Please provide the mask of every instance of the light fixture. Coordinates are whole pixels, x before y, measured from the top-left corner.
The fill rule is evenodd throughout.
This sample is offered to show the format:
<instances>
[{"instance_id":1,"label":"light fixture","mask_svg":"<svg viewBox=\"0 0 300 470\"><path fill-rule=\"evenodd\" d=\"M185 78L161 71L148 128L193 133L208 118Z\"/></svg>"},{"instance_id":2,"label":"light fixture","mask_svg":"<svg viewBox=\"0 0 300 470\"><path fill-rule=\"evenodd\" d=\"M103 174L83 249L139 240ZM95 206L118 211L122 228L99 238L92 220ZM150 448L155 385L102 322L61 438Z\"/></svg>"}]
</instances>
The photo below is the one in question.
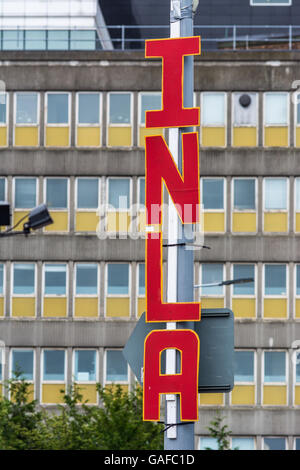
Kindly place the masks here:
<instances>
[{"instance_id":1,"label":"light fixture","mask_svg":"<svg viewBox=\"0 0 300 470\"><path fill-rule=\"evenodd\" d=\"M254 278L241 278L239 279L229 280L206 284L194 285L194 288L207 287L219 286L228 285L238 284L245 283L249 283L254 282Z\"/></svg>"},{"instance_id":2,"label":"light fixture","mask_svg":"<svg viewBox=\"0 0 300 470\"><path fill-rule=\"evenodd\" d=\"M49 213L46 205L45 204L41 204L35 208L29 213L28 220L23 226L24 232L29 233L31 229L34 230L41 228L42 228L53 223L53 221Z\"/></svg>"}]
</instances>

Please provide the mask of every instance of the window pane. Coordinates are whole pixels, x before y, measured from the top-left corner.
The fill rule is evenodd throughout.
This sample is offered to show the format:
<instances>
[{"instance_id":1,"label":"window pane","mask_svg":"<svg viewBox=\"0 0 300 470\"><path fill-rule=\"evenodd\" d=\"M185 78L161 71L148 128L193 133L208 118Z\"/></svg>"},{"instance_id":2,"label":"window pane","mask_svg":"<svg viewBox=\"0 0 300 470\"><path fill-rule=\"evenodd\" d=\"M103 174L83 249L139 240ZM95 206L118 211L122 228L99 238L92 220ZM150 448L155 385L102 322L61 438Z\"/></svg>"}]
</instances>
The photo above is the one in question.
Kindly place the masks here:
<instances>
[{"instance_id":1,"label":"window pane","mask_svg":"<svg viewBox=\"0 0 300 470\"><path fill-rule=\"evenodd\" d=\"M130 199L130 180L126 178L127 179L109 179L109 187L108 202L113 208L118 209L129 209Z\"/></svg>"},{"instance_id":2,"label":"window pane","mask_svg":"<svg viewBox=\"0 0 300 470\"><path fill-rule=\"evenodd\" d=\"M254 93L250 93L238 93L234 94L234 102L233 106L234 114L234 126L251 126L253 127L257 125L257 95ZM245 94L249 96L251 101L249 105L245 107L240 104L240 100L241 96L245 95Z\"/></svg>"},{"instance_id":3,"label":"window pane","mask_svg":"<svg viewBox=\"0 0 300 470\"><path fill-rule=\"evenodd\" d=\"M204 93L203 96L202 107L203 105L202 114L202 126L225 126L225 94L208 94Z\"/></svg>"},{"instance_id":4,"label":"window pane","mask_svg":"<svg viewBox=\"0 0 300 470\"><path fill-rule=\"evenodd\" d=\"M22 373L22 377L20 377L26 380L33 380L33 351L31 350L13 350L12 353L12 374L13 378L14 376L17 372L21 372Z\"/></svg>"},{"instance_id":5,"label":"window pane","mask_svg":"<svg viewBox=\"0 0 300 470\"><path fill-rule=\"evenodd\" d=\"M4 93L0 93L0 123L2 124L6 124L7 122L7 95Z\"/></svg>"},{"instance_id":6,"label":"window pane","mask_svg":"<svg viewBox=\"0 0 300 470\"><path fill-rule=\"evenodd\" d=\"M145 295L145 265L144 263L140 263L139 266L139 280L138 295L143 296Z\"/></svg>"},{"instance_id":7,"label":"window pane","mask_svg":"<svg viewBox=\"0 0 300 470\"><path fill-rule=\"evenodd\" d=\"M0 295L3 295L4 291L4 264L0 264ZM1 358L1 347L0 349L0 360Z\"/></svg>"},{"instance_id":8,"label":"window pane","mask_svg":"<svg viewBox=\"0 0 300 470\"><path fill-rule=\"evenodd\" d=\"M201 284L218 283L223 281L223 264L202 264L202 279ZM210 287L202 287L202 295L223 295L223 286L212 286Z\"/></svg>"},{"instance_id":9,"label":"window pane","mask_svg":"<svg viewBox=\"0 0 300 470\"><path fill-rule=\"evenodd\" d=\"M297 383L300 382L300 354L299 352L295 352L296 368L296 381Z\"/></svg>"},{"instance_id":10,"label":"window pane","mask_svg":"<svg viewBox=\"0 0 300 470\"><path fill-rule=\"evenodd\" d=\"M76 271L76 295L97 295L98 273L97 264L78 264Z\"/></svg>"},{"instance_id":11,"label":"window pane","mask_svg":"<svg viewBox=\"0 0 300 470\"><path fill-rule=\"evenodd\" d=\"M5 201L5 178L0 178L0 201Z\"/></svg>"},{"instance_id":12,"label":"window pane","mask_svg":"<svg viewBox=\"0 0 300 470\"><path fill-rule=\"evenodd\" d=\"M237 382L254 382L254 351L235 351L234 356L234 363L235 367L234 376L234 380Z\"/></svg>"},{"instance_id":13,"label":"window pane","mask_svg":"<svg viewBox=\"0 0 300 470\"><path fill-rule=\"evenodd\" d=\"M45 264L45 295L66 295L66 264Z\"/></svg>"},{"instance_id":14,"label":"window pane","mask_svg":"<svg viewBox=\"0 0 300 470\"><path fill-rule=\"evenodd\" d=\"M98 209L99 191L98 184L99 186L99 180L95 178L96 179L88 178L79 178L77 181L77 209Z\"/></svg>"},{"instance_id":15,"label":"window pane","mask_svg":"<svg viewBox=\"0 0 300 470\"><path fill-rule=\"evenodd\" d=\"M69 32L67 31L55 30L49 30L48 33L48 50L68 50L69 48L69 37L68 39Z\"/></svg>"},{"instance_id":16,"label":"window pane","mask_svg":"<svg viewBox=\"0 0 300 470\"><path fill-rule=\"evenodd\" d=\"M265 295L286 295L286 265L265 265Z\"/></svg>"},{"instance_id":17,"label":"window pane","mask_svg":"<svg viewBox=\"0 0 300 470\"><path fill-rule=\"evenodd\" d=\"M296 211L300 211L300 179L298 178L295 179L296 190L296 194L295 201Z\"/></svg>"},{"instance_id":18,"label":"window pane","mask_svg":"<svg viewBox=\"0 0 300 470\"><path fill-rule=\"evenodd\" d=\"M45 381L65 381L65 351L61 350L44 350L43 379Z\"/></svg>"},{"instance_id":19,"label":"window pane","mask_svg":"<svg viewBox=\"0 0 300 470\"><path fill-rule=\"evenodd\" d=\"M46 192L46 203L49 209L67 209L68 201L68 179L47 179Z\"/></svg>"},{"instance_id":20,"label":"window pane","mask_svg":"<svg viewBox=\"0 0 300 470\"><path fill-rule=\"evenodd\" d=\"M88 31L89 30L72 30L70 32L71 44L70 42L71 50L95 50L96 46L96 32L92 30Z\"/></svg>"},{"instance_id":21,"label":"window pane","mask_svg":"<svg viewBox=\"0 0 300 470\"><path fill-rule=\"evenodd\" d=\"M219 450L218 447L218 443L216 438L208 437L201 437L200 440L199 450Z\"/></svg>"},{"instance_id":22,"label":"window pane","mask_svg":"<svg viewBox=\"0 0 300 470\"><path fill-rule=\"evenodd\" d=\"M109 124L130 124L131 120L131 95L124 93L115 93L109 95Z\"/></svg>"},{"instance_id":23,"label":"window pane","mask_svg":"<svg viewBox=\"0 0 300 470\"><path fill-rule=\"evenodd\" d=\"M69 120L69 95L61 93L52 93L47 95L48 97L48 103L47 124L68 124Z\"/></svg>"},{"instance_id":24,"label":"window pane","mask_svg":"<svg viewBox=\"0 0 300 470\"><path fill-rule=\"evenodd\" d=\"M3 50L23 50L24 48L24 31L20 30L8 30L6 31L2 31L3 42L2 44Z\"/></svg>"},{"instance_id":25,"label":"window pane","mask_svg":"<svg viewBox=\"0 0 300 470\"><path fill-rule=\"evenodd\" d=\"M285 365L286 363L286 359L285 352L277 351L266 351L264 354L264 382L285 382L286 378L286 369Z\"/></svg>"},{"instance_id":26,"label":"window pane","mask_svg":"<svg viewBox=\"0 0 300 470\"><path fill-rule=\"evenodd\" d=\"M109 350L106 354L106 381L124 382L128 380L128 369L126 360L123 356L122 351L113 350Z\"/></svg>"},{"instance_id":27,"label":"window pane","mask_svg":"<svg viewBox=\"0 0 300 470\"><path fill-rule=\"evenodd\" d=\"M108 264L107 271L108 269L108 280L107 293L113 295L129 295L129 264Z\"/></svg>"},{"instance_id":28,"label":"window pane","mask_svg":"<svg viewBox=\"0 0 300 470\"><path fill-rule=\"evenodd\" d=\"M255 180L251 179L235 179L234 182L234 209L239 210L255 210Z\"/></svg>"},{"instance_id":29,"label":"window pane","mask_svg":"<svg viewBox=\"0 0 300 470\"><path fill-rule=\"evenodd\" d=\"M286 446L285 442L285 438L276 437L272 438L264 438L264 450L285 450L285 446Z\"/></svg>"},{"instance_id":30,"label":"window pane","mask_svg":"<svg viewBox=\"0 0 300 470\"><path fill-rule=\"evenodd\" d=\"M36 207L36 184L37 180L34 178L16 178L15 181L15 208L20 209L30 209Z\"/></svg>"},{"instance_id":31,"label":"window pane","mask_svg":"<svg viewBox=\"0 0 300 470\"><path fill-rule=\"evenodd\" d=\"M75 352L75 381L81 382L92 381L96 381L96 351L92 350L79 350Z\"/></svg>"},{"instance_id":32,"label":"window pane","mask_svg":"<svg viewBox=\"0 0 300 470\"><path fill-rule=\"evenodd\" d=\"M38 97L37 93L16 93L16 124L36 124L38 119L37 114Z\"/></svg>"},{"instance_id":33,"label":"window pane","mask_svg":"<svg viewBox=\"0 0 300 470\"><path fill-rule=\"evenodd\" d=\"M252 4L255 5L270 5L268 4L278 5L276 4L283 5L281 4L291 5L291 0L252 0Z\"/></svg>"},{"instance_id":34,"label":"window pane","mask_svg":"<svg viewBox=\"0 0 300 470\"><path fill-rule=\"evenodd\" d=\"M255 450L254 443L254 439L252 438L246 438L242 437L240 438L232 438L232 449L241 450Z\"/></svg>"},{"instance_id":35,"label":"window pane","mask_svg":"<svg viewBox=\"0 0 300 470\"><path fill-rule=\"evenodd\" d=\"M141 124L145 124L146 111L155 110L159 110L162 108L161 95L162 94L144 94L142 95L141 96L141 101L140 118L140 122Z\"/></svg>"},{"instance_id":36,"label":"window pane","mask_svg":"<svg viewBox=\"0 0 300 470\"><path fill-rule=\"evenodd\" d=\"M300 438L296 438L295 441L295 450L300 450Z\"/></svg>"},{"instance_id":37,"label":"window pane","mask_svg":"<svg viewBox=\"0 0 300 470\"><path fill-rule=\"evenodd\" d=\"M287 209L287 181L284 177L280 179L265 179L265 210L283 210Z\"/></svg>"},{"instance_id":38,"label":"window pane","mask_svg":"<svg viewBox=\"0 0 300 470\"><path fill-rule=\"evenodd\" d=\"M26 32L25 30L25 49L30 50L45 50L46 48L46 31L31 31L27 30Z\"/></svg>"},{"instance_id":39,"label":"window pane","mask_svg":"<svg viewBox=\"0 0 300 470\"><path fill-rule=\"evenodd\" d=\"M287 100L287 93L270 93L265 95L265 125L287 125L287 111L288 107Z\"/></svg>"},{"instance_id":40,"label":"window pane","mask_svg":"<svg viewBox=\"0 0 300 470\"><path fill-rule=\"evenodd\" d=\"M254 265L238 265L238 264L233 266L233 279L240 279L255 278L255 269ZM250 283L241 284L237 284L233 285L233 294L236 295L254 295L255 293L254 282L248 282Z\"/></svg>"},{"instance_id":41,"label":"window pane","mask_svg":"<svg viewBox=\"0 0 300 470\"><path fill-rule=\"evenodd\" d=\"M78 124L99 124L100 120L100 102L98 93L80 93L78 96Z\"/></svg>"},{"instance_id":42,"label":"window pane","mask_svg":"<svg viewBox=\"0 0 300 470\"><path fill-rule=\"evenodd\" d=\"M15 263L13 267L13 280L14 278L13 287L13 294L27 295L34 294L35 280L35 264L29 264Z\"/></svg>"},{"instance_id":43,"label":"window pane","mask_svg":"<svg viewBox=\"0 0 300 470\"><path fill-rule=\"evenodd\" d=\"M224 209L224 181L221 179L202 179L202 203L205 210L220 209Z\"/></svg>"},{"instance_id":44,"label":"window pane","mask_svg":"<svg viewBox=\"0 0 300 470\"><path fill-rule=\"evenodd\" d=\"M139 203L141 206L145 206L145 178L140 178L139 182Z\"/></svg>"},{"instance_id":45,"label":"window pane","mask_svg":"<svg viewBox=\"0 0 300 470\"><path fill-rule=\"evenodd\" d=\"M300 265L296 265L296 294L297 296L300 295Z\"/></svg>"}]
</instances>

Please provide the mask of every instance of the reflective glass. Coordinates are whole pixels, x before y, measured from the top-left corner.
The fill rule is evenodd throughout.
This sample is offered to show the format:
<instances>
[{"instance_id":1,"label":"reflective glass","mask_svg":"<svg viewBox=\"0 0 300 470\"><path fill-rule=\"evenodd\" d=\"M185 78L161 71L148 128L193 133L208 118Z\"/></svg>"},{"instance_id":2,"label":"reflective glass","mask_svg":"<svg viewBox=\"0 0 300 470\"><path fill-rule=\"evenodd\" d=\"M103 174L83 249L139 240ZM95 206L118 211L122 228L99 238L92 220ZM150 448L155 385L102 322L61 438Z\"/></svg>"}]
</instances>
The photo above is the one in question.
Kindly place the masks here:
<instances>
[{"instance_id":1,"label":"reflective glass","mask_svg":"<svg viewBox=\"0 0 300 470\"><path fill-rule=\"evenodd\" d=\"M48 50L68 50L69 48L69 31L57 30L49 30L48 33Z\"/></svg>"},{"instance_id":2,"label":"reflective glass","mask_svg":"<svg viewBox=\"0 0 300 470\"><path fill-rule=\"evenodd\" d=\"M264 382L274 382L272 383L281 382L286 382L286 357L285 352L281 351L264 351Z\"/></svg>"},{"instance_id":3,"label":"reflective glass","mask_svg":"<svg viewBox=\"0 0 300 470\"><path fill-rule=\"evenodd\" d=\"M118 350L108 350L106 353L106 381L117 382L123 382L128 380L128 370L127 363L122 353L122 351Z\"/></svg>"},{"instance_id":4,"label":"reflective glass","mask_svg":"<svg viewBox=\"0 0 300 470\"><path fill-rule=\"evenodd\" d=\"M234 210L255 210L255 180L251 179L234 179Z\"/></svg>"},{"instance_id":5,"label":"reflective glass","mask_svg":"<svg viewBox=\"0 0 300 470\"><path fill-rule=\"evenodd\" d=\"M242 437L235 437L237 438L232 438L232 449L237 450L255 450L254 442L254 438Z\"/></svg>"},{"instance_id":6,"label":"reflective glass","mask_svg":"<svg viewBox=\"0 0 300 470\"><path fill-rule=\"evenodd\" d=\"M45 350L43 356L44 360L43 365L43 381L65 381L65 351L61 350Z\"/></svg>"},{"instance_id":7,"label":"reflective glass","mask_svg":"<svg viewBox=\"0 0 300 470\"><path fill-rule=\"evenodd\" d=\"M108 280L107 289L107 293L111 295L129 295L129 264L113 263L115 264L108 264L107 269Z\"/></svg>"},{"instance_id":8,"label":"reflective glass","mask_svg":"<svg viewBox=\"0 0 300 470\"><path fill-rule=\"evenodd\" d=\"M34 294L35 286L35 265L30 263L14 263L13 268L13 294L22 295L27 295Z\"/></svg>"},{"instance_id":9,"label":"reflective glass","mask_svg":"<svg viewBox=\"0 0 300 470\"><path fill-rule=\"evenodd\" d=\"M286 265L265 265L265 295L286 295Z\"/></svg>"},{"instance_id":10,"label":"reflective glass","mask_svg":"<svg viewBox=\"0 0 300 470\"><path fill-rule=\"evenodd\" d=\"M1 93L0 91L0 124L7 124L7 96L5 93Z\"/></svg>"},{"instance_id":11,"label":"reflective glass","mask_svg":"<svg viewBox=\"0 0 300 470\"><path fill-rule=\"evenodd\" d=\"M98 93L79 93L78 98L78 124L99 124L100 120L100 101Z\"/></svg>"},{"instance_id":12,"label":"reflective glass","mask_svg":"<svg viewBox=\"0 0 300 470\"><path fill-rule=\"evenodd\" d=\"M235 382L254 382L254 351L234 351L234 378Z\"/></svg>"},{"instance_id":13,"label":"reflective glass","mask_svg":"<svg viewBox=\"0 0 300 470\"><path fill-rule=\"evenodd\" d=\"M28 50L46 50L46 31L40 30L26 30L25 33L25 49Z\"/></svg>"},{"instance_id":14,"label":"reflective glass","mask_svg":"<svg viewBox=\"0 0 300 470\"><path fill-rule=\"evenodd\" d=\"M66 295L66 264L46 264L45 267L45 292L44 290L45 295Z\"/></svg>"},{"instance_id":15,"label":"reflective glass","mask_svg":"<svg viewBox=\"0 0 300 470\"><path fill-rule=\"evenodd\" d=\"M265 95L265 125L287 125L287 112L288 108L287 93L269 93Z\"/></svg>"},{"instance_id":16,"label":"reflective glass","mask_svg":"<svg viewBox=\"0 0 300 470\"><path fill-rule=\"evenodd\" d=\"M77 209L97 209L99 204L98 205L99 197L99 182L98 178L93 179L91 178L78 178L77 183Z\"/></svg>"},{"instance_id":17,"label":"reflective glass","mask_svg":"<svg viewBox=\"0 0 300 470\"><path fill-rule=\"evenodd\" d=\"M219 283L223 281L223 264L202 264L202 280L201 284L212 284ZM202 295L223 295L223 286L208 286L206 287L202 287Z\"/></svg>"},{"instance_id":18,"label":"reflective glass","mask_svg":"<svg viewBox=\"0 0 300 470\"><path fill-rule=\"evenodd\" d=\"M0 295L3 295L4 291L4 264L0 264ZM1 354L1 348L0 350L0 356Z\"/></svg>"},{"instance_id":19,"label":"reflective glass","mask_svg":"<svg viewBox=\"0 0 300 470\"><path fill-rule=\"evenodd\" d=\"M3 50L23 50L24 48L24 31L22 30L3 30L2 33L2 46Z\"/></svg>"},{"instance_id":20,"label":"reflective glass","mask_svg":"<svg viewBox=\"0 0 300 470\"><path fill-rule=\"evenodd\" d=\"M203 105L202 114L202 119L201 126L225 126L225 95L221 93L204 93L203 96L202 107Z\"/></svg>"},{"instance_id":21,"label":"reflective glass","mask_svg":"<svg viewBox=\"0 0 300 470\"><path fill-rule=\"evenodd\" d=\"M296 295L299 296L300 296L300 265L296 265Z\"/></svg>"},{"instance_id":22,"label":"reflective glass","mask_svg":"<svg viewBox=\"0 0 300 470\"><path fill-rule=\"evenodd\" d=\"M76 350L75 353L75 381L81 382L94 381L96 380L96 350Z\"/></svg>"},{"instance_id":23,"label":"reflective glass","mask_svg":"<svg viewBox=\"0 0 300 470\"><path fill-rule=\"evenodd\" d=\"M36 207L36 190L37 182L36 178L15 178L15 208L20 209L30 209Z\"/></svg>"},{"instance_id":24,"label":"reflective glass","mask_svg":"<svg viewBox=\"0 0 300 470\"><path fill-rule=\"evenodd\" d=\"M286 450L286 442L285 438L275 437L271 438L264 438L264 450Z\"/></svg>"},{"instance_id":25,"label":"reflective glass","mask_svg":"<svg viewBox=\"0 0 300 470\"><path fill-rule=\"evenodd\" d=\"M5 178L0 178L0 201L5 201Z\"/></svg>"},{"instance_id":26,"label":"reflective glass","mask_svg":"<svg viewBox=\"0 0 300 470\"><path fill-rule=\"evenodd\" d=\"M233 267L233 280L238 279L256 278L255 277L255 270L254 265L245 265L235 264ZM236 295L254 295L255 291L254 282L250 282L248 283L234 284L233 287L233 294Z\"/></svg>"},{"instance_id":27,"label":"reflective glass","mask_svg":"<svg viewBox=\"0 0 300 470\"><path fill-rule=\"evenodd\" d=\"M145 265L144 263L140 263L139 266L139 280L138 291L138 295L143 296L145 295Z\"/></svg>"},{"instance_id":28,"label":"reflective glass","mask_svg":"<svg viewBox=\"0 0 300 470\"><path fill-rule=\"evenodd\" d=\"M51 93L47 95L48 102L47 121L48 124L69 124L69 95L65 93Z\"/></svg>"},{"instance_id":29,"label":"reflective glass","mask_svg":"<svg viewBox=\"0 0 300 470\"><path fill-rule=\"evenodd\" d=\"M49 209L67 209L68 197L68 179L59 178L55 179L56 178L48 178L46 186L46 203Z\"/></svg>"},{"instance_id":30,"label":"reflective glass","mask_svg":"<svg viewBox=\"0 0 300 470\"><path fill-rule=\"evenodd\" d=\"M162 106L161 94L142 94L141 97L140 121L141 124L145 124L146 111L155 110L159 110L163 107Z\"/></svg>"},{"instance_id":31,"label":"reflective glass","mask_svg":"<svg viewBox=\"0 0 300 470\"><path fill-rule=\"evenodd\" d=\"M16 124L37 124L38 116L37 117L38 93L16 93Z\"/></svg>"},{"instance_id":32,"label":"reflective glass","mask_svg":"<svg viewBox=\"0 0 300 470\"><path fill-rule=\"evenodd\" d=\"M128 93L114 93L109 95L109 124L130 124L131 120L131 95Z\"/></svg>"},{"instance_id":33,"label":"reflective glass","mask_svg":"<svg viewBox=\"0 0 300 470\"><path fill-rule=\"evenodd\" d=\"M96 48L96 31L92 30L71 30L70 33L70 46L71 50L95 50Z\"/></svg>"},{"instance_id":34,"label":"reflective glass","mask_svg":"<svg viewBox=\"0 0 300 470\"><path fill-rule=\"evenodd\" d=\"M296 211L300 211L300 180L299 178L295 178L296 193L295 202Z\"/></svg>"},{"instance_id":35,"label":"reflective glass","mask_svg":"<svg viewBox=\"0 0 300 470\"><path fill-rule=\"evenodd\" d=\"M23 375L20 376L26 380L33 380L33 350L12 350L12 377L14 377L15 373L19 372Z\"/></svg>"},{"instance_id":36,"label":"reflective glass","mask_svg":"<svg viewBox=\"0 0 300 470\"><path fill-rule=\"evenodd\" d=\"M113 208L118 209L129 209L130 199L130 180L127 178L121 178L117 179L109 179L109 187L108 202Z\"/></svg>"},{"instance_id":37,"label":"reflective glass","mask_svg":"<svg viewBox=\"0 0 300 470\"><path fill-rule=\"evenodd\" d=\"M224 209L224 179L202 179L202 203L205 210Z\"/></svg>"},{"instance_id":38,"label":"reflective glass","mask_svg":"<svg viewBox=\"0 0 300 470\"><path fill-rule=\"evenodd\" d=\"M200 440L199 446L199 450L218 450L218 443L216 438L210 437L201 437Z\"/></svg>"},{"instance_id":39,"label":"reflective glass","mask_svg":"<svg viewBox=\"0 0 300 470\"><path fill-rule=\"evenodd\" d=\"M145 206L145 178L140 178L139 182L139 203L141 206Z\"/></svg>"},{"instance_id":40,"label":"reflective glass","mask_svg":"<svg viewBox=\"0 0 300 470\"><path fill-rule=\"evenodd\" d=\"M265 210L287 210L287 182L286 178L277 178L275 179L269 178L265 180Z\"/></svg>"},{"instance_id":41,"label":"reflective glass","mask_svg":"<svg viewBox=\"0 0 300 470\"><path fill-rule=\"evenodd\" d=\"M97 264L77 264L76 269L76 295L97 295L98 273Z\"/></svg>"}]
</instances>

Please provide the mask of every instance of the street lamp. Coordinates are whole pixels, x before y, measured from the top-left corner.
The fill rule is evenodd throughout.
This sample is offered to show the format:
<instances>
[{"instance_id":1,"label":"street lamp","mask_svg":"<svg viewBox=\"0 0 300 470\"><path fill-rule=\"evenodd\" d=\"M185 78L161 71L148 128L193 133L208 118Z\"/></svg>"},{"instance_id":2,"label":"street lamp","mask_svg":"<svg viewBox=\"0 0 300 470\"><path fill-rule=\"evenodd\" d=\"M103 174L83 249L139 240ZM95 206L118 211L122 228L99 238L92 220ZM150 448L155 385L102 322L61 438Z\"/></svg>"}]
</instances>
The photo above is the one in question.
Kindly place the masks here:
<instances>
[{"instance_id":1,"label":"street lamp","mask_svg":"<svg viewBox=\"0 0 300 470\"><path fill-rule=\"evenodd\" d=\"M46 226L53 223L53 219L51 217L45 204L41 204L32 210L25 216L19 220L17 224L3 232L0 232L0 237L5 237L17 235L23 235L27 236L31 230L35 230ZM9 203L0 203L0 226L6 225L6 226L10 224ZM24 219L28 219L23 225L23 230L19 231L14 230Z\"/></svg>"},{"instance_id":2,"label":"street lamp","mask_svg":"<svg viewBox=\"0 0 300 470\"><path fill-rule=\"evenodd\" d=\"M218 282L205 284L194 285L194 288L207 287L219 286L228 285L238 284L254 282L254 278L238 278L240 279L236 279Z\"/></svg>"}]
</instances>

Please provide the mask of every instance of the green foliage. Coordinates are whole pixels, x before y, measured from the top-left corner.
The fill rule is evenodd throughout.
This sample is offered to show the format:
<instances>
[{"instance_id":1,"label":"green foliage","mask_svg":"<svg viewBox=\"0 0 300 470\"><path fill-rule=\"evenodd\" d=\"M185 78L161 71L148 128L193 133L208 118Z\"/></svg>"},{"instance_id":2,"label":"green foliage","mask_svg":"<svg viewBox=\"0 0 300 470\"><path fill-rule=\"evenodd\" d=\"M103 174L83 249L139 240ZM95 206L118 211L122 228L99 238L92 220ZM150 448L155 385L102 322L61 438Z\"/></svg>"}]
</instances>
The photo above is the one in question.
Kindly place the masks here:
<instances>
[{"instance_id":1,"label":"green foliage","mask_svg":"<svg viewBox=\"0 0 300 470\"><path fill-rule=\"evenodd\" d=\"M40 408L35 400L30 399L30 385L18 373L15 378L7 382L10 399L4 397L0 399L0 450L159 450L163 448L163 437L161 425L150 422L142 422L142 392L139 387L133 392L129 392L118 385L108 388L104 388L98 383L97 388L101 401L101 406L90 405L82 402L82 397L79 386L75 384L64 395L64 404L57 407L55 411L50 412Z\"/></svg>"},{"instance_id":2,"label":"green foliage","mask_svg":"<svg viewBox=\"0 0 300 470\"><path fill-rule=\"evenodd\" d=\"M212 437L216 439L218 444L218 450L230 450L230 442L229 438L231 434L231 432L226 424L221 425L224 419L224 418L220 413L218 409L215 416L215 418L210 422L210 426L206 428L208 429L210 433L210 437ZM208 448L207 450L212 450Z\"/></svg>"}]
</instances>

